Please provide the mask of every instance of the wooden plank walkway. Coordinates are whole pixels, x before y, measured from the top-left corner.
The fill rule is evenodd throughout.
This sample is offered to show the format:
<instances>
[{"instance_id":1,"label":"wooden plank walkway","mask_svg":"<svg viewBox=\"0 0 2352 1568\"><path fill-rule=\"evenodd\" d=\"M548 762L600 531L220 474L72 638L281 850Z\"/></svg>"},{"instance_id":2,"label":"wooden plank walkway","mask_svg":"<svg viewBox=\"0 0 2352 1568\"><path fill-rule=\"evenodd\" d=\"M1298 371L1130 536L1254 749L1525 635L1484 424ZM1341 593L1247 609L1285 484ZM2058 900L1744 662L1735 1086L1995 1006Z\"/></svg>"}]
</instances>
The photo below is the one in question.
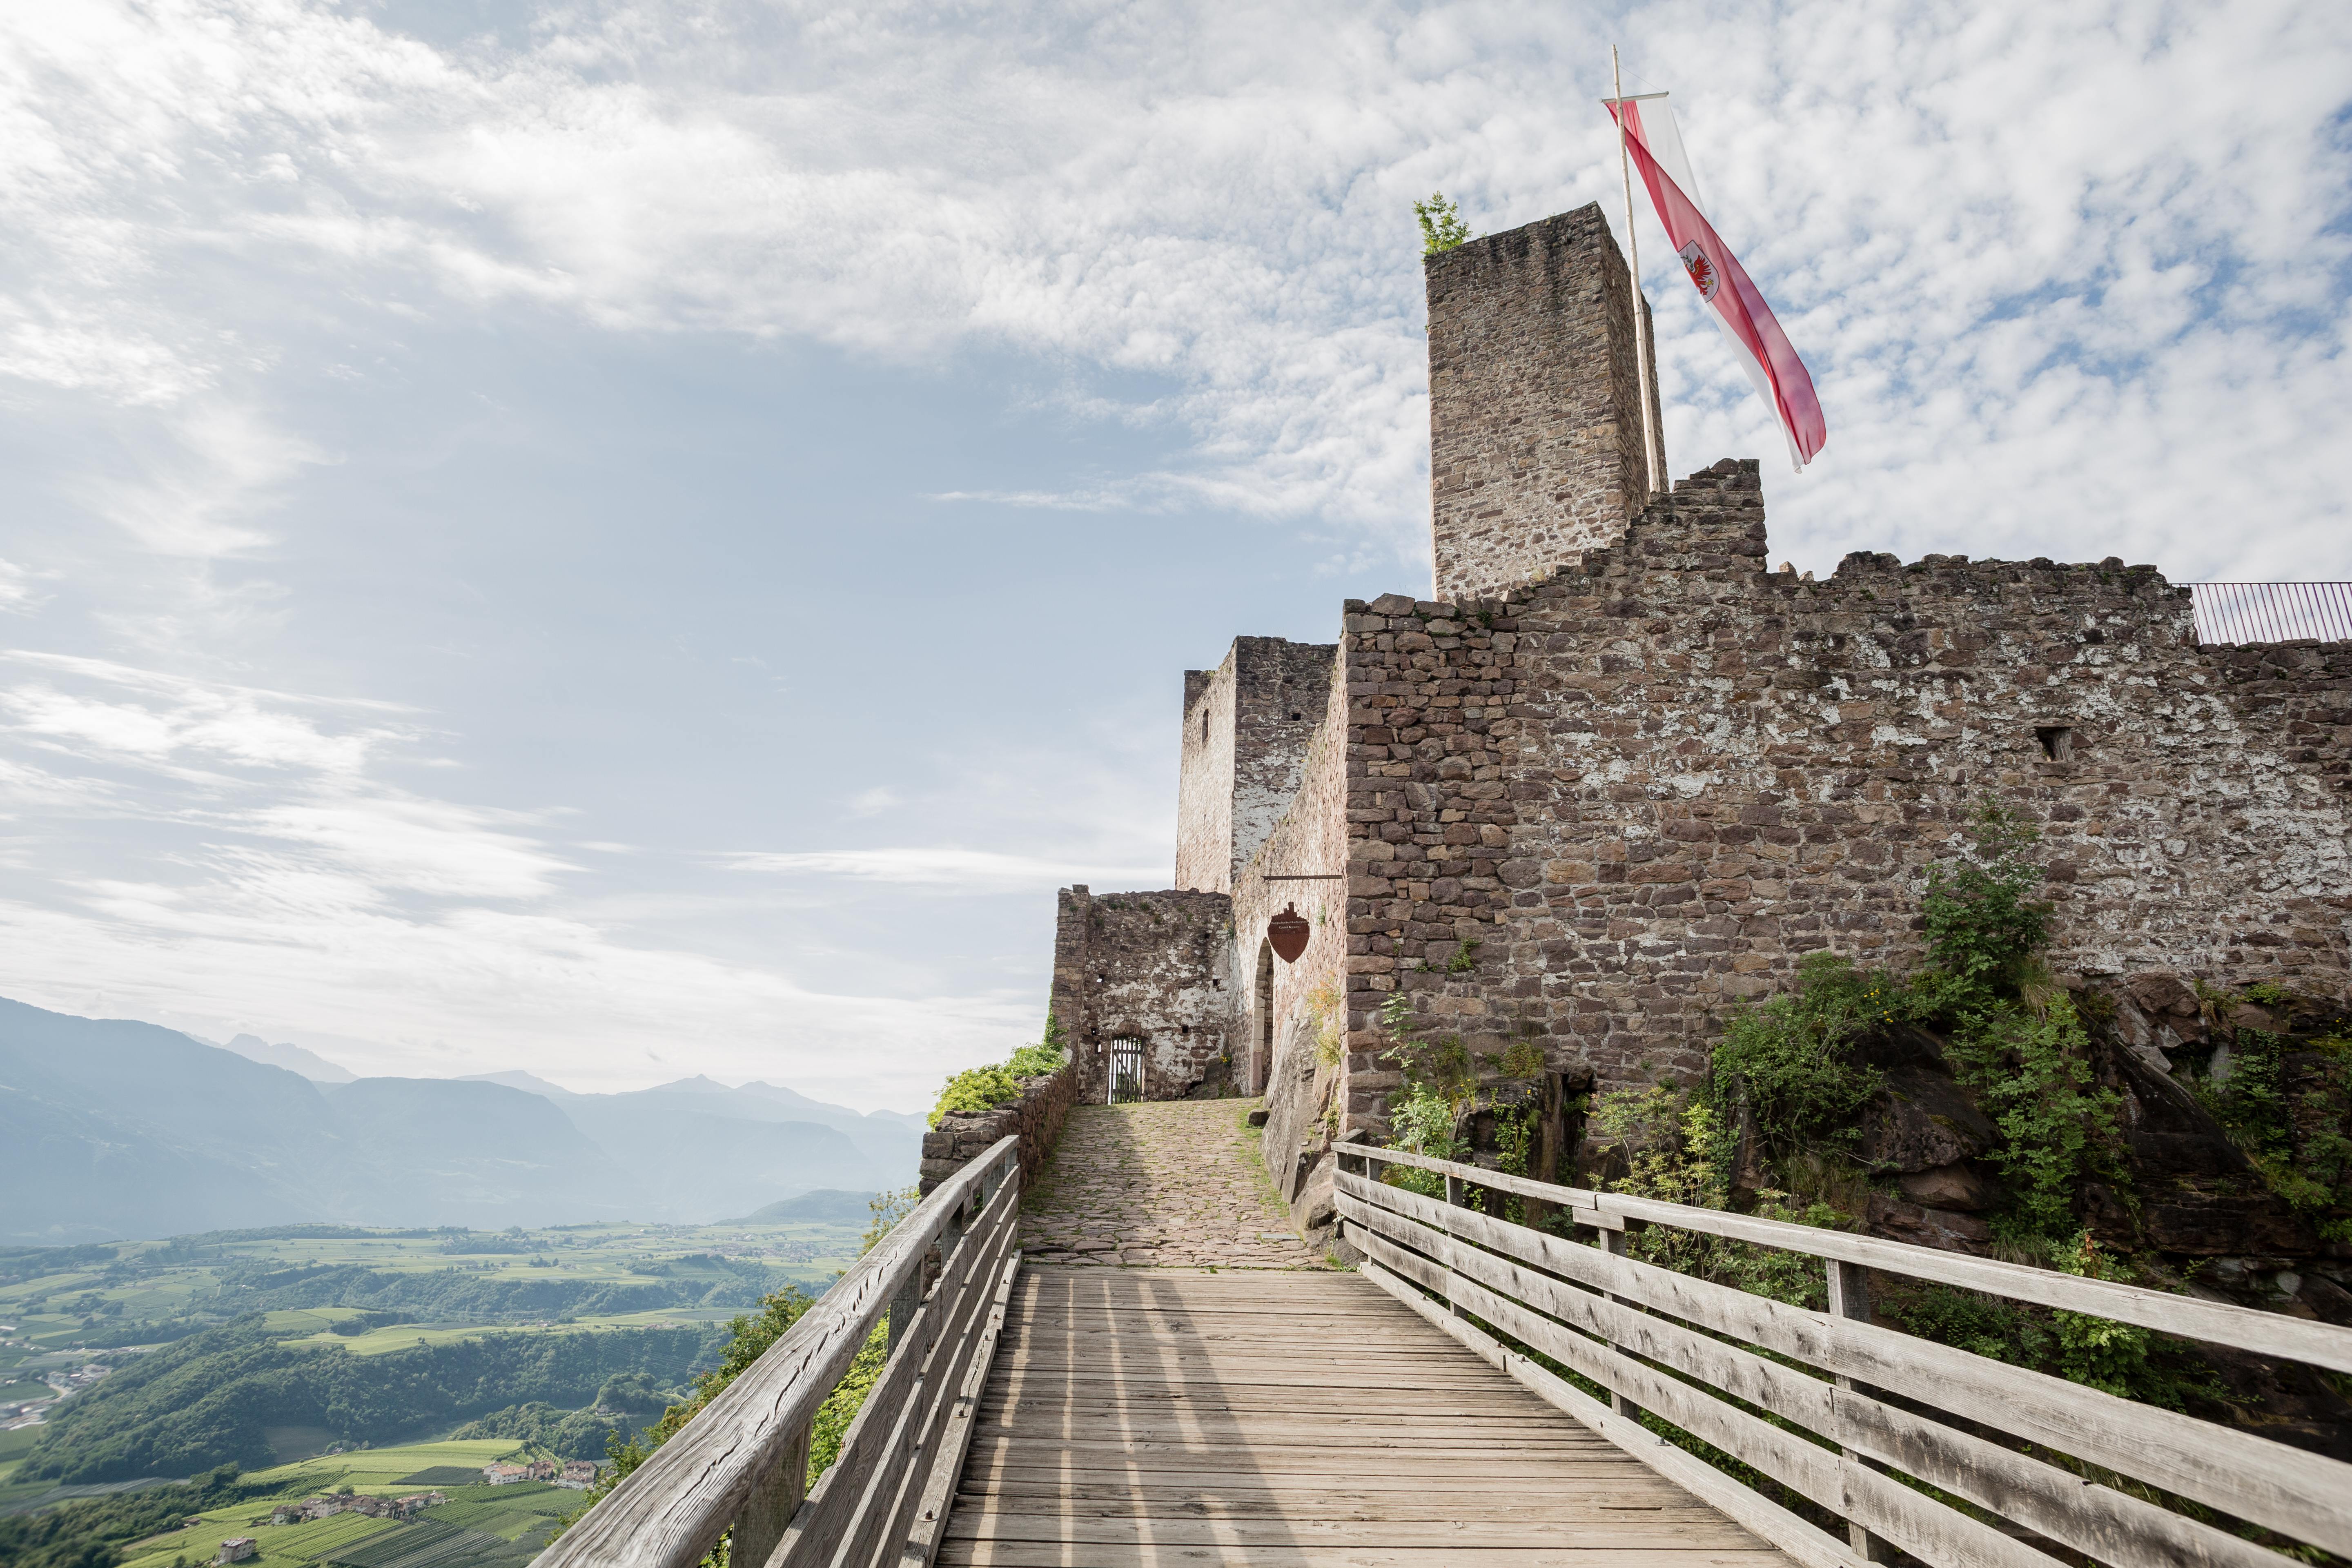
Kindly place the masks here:
<instances>
[{"instance_id":1,"label":"wooden plank walkway","mask_svg":"<svg viewBox=\"0 0 2352 1568\"><path fill-rule=\"evenodd\" d=\"M1540 1401L1355 1275L1333 1271L1116 1269L1024 1267L938 1562L1020 1567L1245 1563L1275 1568L1790 1568L1784 1555Z\"/></svg>"}]
</instances>

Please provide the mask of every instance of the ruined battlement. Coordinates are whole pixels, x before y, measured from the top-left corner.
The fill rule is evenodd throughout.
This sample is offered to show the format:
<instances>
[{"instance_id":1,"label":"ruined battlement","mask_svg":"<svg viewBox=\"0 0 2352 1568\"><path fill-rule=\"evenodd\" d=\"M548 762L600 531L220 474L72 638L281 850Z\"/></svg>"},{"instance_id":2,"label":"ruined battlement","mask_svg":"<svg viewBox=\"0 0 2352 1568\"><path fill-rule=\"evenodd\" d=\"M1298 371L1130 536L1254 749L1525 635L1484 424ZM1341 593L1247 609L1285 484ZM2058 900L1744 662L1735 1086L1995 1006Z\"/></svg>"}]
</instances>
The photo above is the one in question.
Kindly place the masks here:
<instances>
[{"instance_id":1,"label":"ruined battlement","mask_svg":"<svg viewBox=\"0 0 2352 1568\"><path fill-rule=\"evenodd\" d=\"M1181 758L1180 768L1176 886L1205 891L1231 892L1236 869L1255 855L1298 788L1300 763L1325 707L1337 645L1291 643L1283 638L1240 637L1217 669L1186 671Z\"/></svg>"},{"instance_id":2,"label":"ruined battlement","mask_svg":"<svg viewBox=\"0 0 2352 1568\"><path fill-rule=\"evenodd\" d=\"M1758 569L1764 543L1753 465L1725 465L1677 485L1620 539L1531 587L1469 606L1391 597L1345 606L1349 750L1351 1114L1372 1115L1390 1083L1374 1058L1379 1004L1394 989L1479 1050L1532 1037L1610 1083L1697 1069L1729 1004L1786 987L1802 954L1827 947L1872 964L1918 957L1917 898L1928 861L1955 853L1969 810L1994 795L2042 825L2055 906L2053 962L2089 973L2163 970L2278 976L2324 996L2352 994L2352 822L2323 710L2341 714L2343 663L2320 654L2263 663L2263 680L2231 680L2243 657L2195 645L2187 596L2151 568L1853 555L1824 583ZM1481 943L1468 973L1443 972L1465 941Z\"/></svg>"}]
</instances>

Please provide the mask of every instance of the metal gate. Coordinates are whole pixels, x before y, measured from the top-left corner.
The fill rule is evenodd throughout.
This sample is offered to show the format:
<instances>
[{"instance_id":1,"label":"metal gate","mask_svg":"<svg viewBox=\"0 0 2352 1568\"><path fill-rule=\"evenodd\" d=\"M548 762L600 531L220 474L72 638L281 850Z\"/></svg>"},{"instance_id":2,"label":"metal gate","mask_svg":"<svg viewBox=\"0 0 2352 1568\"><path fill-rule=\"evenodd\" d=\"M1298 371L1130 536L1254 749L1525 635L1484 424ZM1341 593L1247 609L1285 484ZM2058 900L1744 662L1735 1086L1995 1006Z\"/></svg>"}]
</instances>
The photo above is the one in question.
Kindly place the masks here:
<instances>
[{"instance_id":1,"label":"metal gate","mask_svg":"<svg viewBox=\"0 0 2352 1568\"><path fill-rule=\"evenodd\" d=\"M1120 1038L1111 1042L1110 1047L1108 1097L1108 1104L1139 1102L1143 1099L1144 1042L1139 1038Z\"/></svg>"}]
</instances>

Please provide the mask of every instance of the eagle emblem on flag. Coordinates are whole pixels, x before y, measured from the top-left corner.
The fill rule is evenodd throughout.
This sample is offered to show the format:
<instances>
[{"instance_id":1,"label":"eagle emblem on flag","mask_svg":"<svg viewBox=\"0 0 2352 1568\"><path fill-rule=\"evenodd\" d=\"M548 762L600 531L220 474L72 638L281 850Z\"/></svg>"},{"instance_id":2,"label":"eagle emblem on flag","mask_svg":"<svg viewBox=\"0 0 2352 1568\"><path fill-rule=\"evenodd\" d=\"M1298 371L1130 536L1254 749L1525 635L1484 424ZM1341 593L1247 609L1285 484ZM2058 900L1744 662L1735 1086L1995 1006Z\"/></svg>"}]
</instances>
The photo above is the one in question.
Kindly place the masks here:
<instances>
[{"instance_id":1,"label":"eagle emblem on flag","mask_svg":"<svg viewBox=\"0 0 2352 1568\"><path fill-rule=\"evenodd\" d=\"M1703 300L1712 300L1719 286L1719 278L1715 266L1706 254L1699 242L1695 240L1681 248L1677 253Z\"/></svg>"}]
</instances>

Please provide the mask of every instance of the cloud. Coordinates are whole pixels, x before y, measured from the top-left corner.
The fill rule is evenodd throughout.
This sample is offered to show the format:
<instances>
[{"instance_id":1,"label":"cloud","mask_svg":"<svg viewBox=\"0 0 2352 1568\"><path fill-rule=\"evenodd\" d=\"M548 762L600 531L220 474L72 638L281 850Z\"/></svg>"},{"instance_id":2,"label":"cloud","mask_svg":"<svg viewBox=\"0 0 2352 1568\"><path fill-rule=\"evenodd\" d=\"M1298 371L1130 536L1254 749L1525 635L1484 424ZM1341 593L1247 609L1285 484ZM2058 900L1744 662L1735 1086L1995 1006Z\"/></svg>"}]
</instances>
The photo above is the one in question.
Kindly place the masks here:
<instances>
[{"instance_id":1,"label":"cloud","mask_svg":"<svg viewBox=\"0 0 2352 1568\"><path fill-rule=\"evenodd\" d=\"M63 280L18 311L30 344L0 369L136 402L192 399L275 325L159 289L158 275L200 254L438 311L559 309L604 330L802 337L908 362L1002 344L1067 364L1069 405L1177 425L1193 442L1184 471L1116 479L1086 494L999 486L951 492L1059 509L1148 504L1155 495L1338 529L1421 558L1426 411L1412 198L1442 186L1483 226L1507 226L1595 198L1616 209L1594 19L1558 9L1261 7L1244 36L1200 3L1001 12L632 4L532 13L526 42L437 48L357 16L293 0L194 0L162 9L99 3L14 32L18 131L8 197L24 271ZM1825 465L1773 492L1778 533L1799 554L1859 544L2103 554L2125 537L2195 575L2343 558L2328 422L2347 394L2345 79L2352 24L2319 5L1929 7L1799 0L1773 12L1677 0L1637 10L1632 65L1674 90L1717 214L1813 363L1832 424ZM1677 279L1654 269L1674 466L1778 448L1763 415ZM214 495L163 479L110 510L161 548L237 549L236 504L305 460L232 425L189 439L226 453ZM2280 500L2281 525L2260 537L2218 535L2205 521L2252 475ZM1137 405L1102 388L1132 372L1171 387Z\"/></svg>"},{"instance_id":2,"label":"cloud","mask_svg":"<svg viewBox=\"0 0 2352 1568\"><path fill-rule=\"evenodd\" d=\"M1073 859L952 848L881 847L827 851L742 853L725 858L730 869L792 877L856 879L960 892L994 892L1059 887L1080 881L1151 885L1167 878L1165 867L1115 867Z\"/></svg>"},{"instance_id":3,"label":"cloud","mask_svg":"<svg viewBox=\"0 0 2352 1568\"><path fill-rule=\"evenodd\" d=\"M310 698L139 669L108 661L18 651L4 658L25 674L0 690L0 821L40 822L42 833L0 837L0 861L19 873L0 900L0 938L10 995L73 1011L251 1021L265 1032L374 1041L337 1052L361 1071L449 1070L449 1050L402 1043L458 1039L455 1058L467 1071L527 1062L563 1066L572 1079L627 1088L642 1077L625 1066L648 1040L692 1039L697 1062L742 1076L860 1064L856 1092L869 1102L917 1104L943 1071L989 1054L1035 1020L1028 994L845 994L797 980L784 969L664 942L582 889L583 868L553 844L560 812L499 809L415 795L380 776L424 736L415 715L379 702ZM947 857L964 881L1026 887L1018 857ZM889 874L883 858L845 857L849 875Z\"/></svg>"}]
</instances>

